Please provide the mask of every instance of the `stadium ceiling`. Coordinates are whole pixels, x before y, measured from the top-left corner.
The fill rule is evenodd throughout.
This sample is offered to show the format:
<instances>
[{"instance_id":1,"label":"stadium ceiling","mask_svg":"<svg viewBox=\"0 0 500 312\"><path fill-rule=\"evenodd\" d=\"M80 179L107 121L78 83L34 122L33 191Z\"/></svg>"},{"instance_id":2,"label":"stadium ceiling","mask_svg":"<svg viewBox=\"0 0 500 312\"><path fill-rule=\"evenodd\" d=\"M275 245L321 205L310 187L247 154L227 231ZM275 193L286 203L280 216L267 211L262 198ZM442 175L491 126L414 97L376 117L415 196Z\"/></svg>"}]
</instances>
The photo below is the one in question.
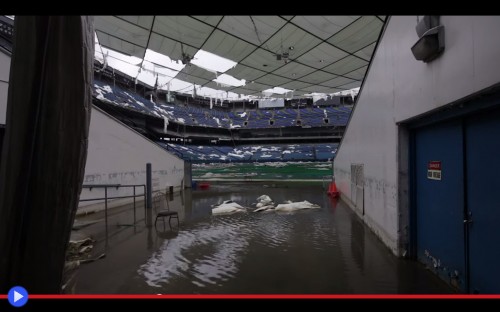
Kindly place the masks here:
<instances>
[{"instance_id":1,"label":"stadium ceiling","mask_svg":"<svg viewBox=\"0 0 500 312\"><path fill-rule=\"evenodd\" d=\"M236 94L257 97L269 96L280 97L306 97L315 94L331 94L361 86L375 47L386 18L385 16L96 16L94 22L98 43L101 47L140 59L138 75L144 67L145 60L151 62L146 56L151 51L167 56L172 60L184 65L180 71L169 71L168 65L155 63L158 74L164 66L169 79L178 79L200 88L208 88ZM193 65L200 49L237 63L221 71ZM244 85L237 86L213 81L223 73L240 80L244 79ZM286 94L263 92L276 87L290 90Z\"/></svg>"}]
</instances>

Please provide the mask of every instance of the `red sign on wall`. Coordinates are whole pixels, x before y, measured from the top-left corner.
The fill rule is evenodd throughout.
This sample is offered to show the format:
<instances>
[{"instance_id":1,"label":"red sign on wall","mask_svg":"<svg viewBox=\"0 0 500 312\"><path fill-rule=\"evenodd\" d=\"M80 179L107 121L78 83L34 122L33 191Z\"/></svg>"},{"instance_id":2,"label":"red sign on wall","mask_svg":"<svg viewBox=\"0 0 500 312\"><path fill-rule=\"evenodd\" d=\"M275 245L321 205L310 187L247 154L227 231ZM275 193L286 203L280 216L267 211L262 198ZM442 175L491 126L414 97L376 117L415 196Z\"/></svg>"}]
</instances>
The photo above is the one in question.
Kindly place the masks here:
<instances>
[{"instance_id":1,"label":"red sign on wall","mask_svg":"<svg viewBox=\"0 0 500 312\"><path fill-rule=\"evenodd\" d=\"M429 161L428 164L427 177L428 179L437 180L441 180L441 161Z\"/></svg>"}]
</instances>

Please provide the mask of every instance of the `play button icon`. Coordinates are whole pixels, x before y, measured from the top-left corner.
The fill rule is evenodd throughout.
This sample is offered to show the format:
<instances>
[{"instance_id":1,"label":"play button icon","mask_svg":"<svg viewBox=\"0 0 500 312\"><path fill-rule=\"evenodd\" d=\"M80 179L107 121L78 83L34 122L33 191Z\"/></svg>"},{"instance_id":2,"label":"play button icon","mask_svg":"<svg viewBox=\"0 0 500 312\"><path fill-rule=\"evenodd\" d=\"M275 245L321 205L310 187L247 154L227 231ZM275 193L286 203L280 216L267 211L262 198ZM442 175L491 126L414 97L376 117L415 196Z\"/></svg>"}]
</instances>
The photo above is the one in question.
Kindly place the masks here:
<instances>
[{"instance_id":1,"label":"play button icon","mask_svg":"<svg viewBox=\"0 0 500 312\"><path fill-rule=\"evenodd\" d=\"M15 286L10 289L8 293L8 300L11 305L15 307L21 307L25 305L28 299L28 294L25 288L24 288L20 286Z\"/></svg>"}]
</instances>

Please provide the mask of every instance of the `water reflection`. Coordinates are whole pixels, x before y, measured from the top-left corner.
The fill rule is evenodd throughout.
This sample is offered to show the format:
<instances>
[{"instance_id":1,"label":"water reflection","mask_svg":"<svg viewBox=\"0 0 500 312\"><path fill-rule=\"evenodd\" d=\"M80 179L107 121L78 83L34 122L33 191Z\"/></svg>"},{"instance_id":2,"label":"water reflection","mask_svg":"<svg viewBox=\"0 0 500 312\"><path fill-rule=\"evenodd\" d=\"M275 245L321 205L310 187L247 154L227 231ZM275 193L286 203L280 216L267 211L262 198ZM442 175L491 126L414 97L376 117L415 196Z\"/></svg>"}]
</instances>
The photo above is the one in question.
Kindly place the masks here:
<instances>
[{"instance_id":1,"label":"water reflection","mask_svg":"<svg viewBox=\"0 0 500 312\"><path fill-rule=\"evenodd\" d=\"M357 220L356 218L351 218L351 254L353 259L360 270L363 271L365 260L364 262L365 244L365 235L364 231L365 227L361 220Z\"/></svg>"},{"instance_id":2,"label":"water reflection","mask_svg":"<svg viewBox=\"0 0 500 312\"><path fill-rule=\"evenodd\" d=\"M205 223L189 232L183 231L174 239L167 239L145 264L140 267L138 273L144 276L147 284L157 288L175 278L188 278L196 285L202 287L207 285L220 283L234 276L237 271L238 263L244 255L248 244L247 238L248 234L245 230L245 225L237 222L233 223L231 218L223 219L211 224Z\"/></svg>"},{"instance_id":3,"label":"water reflection","mask_svg":"<svg viewBox=\"0 0 500 312\"><path fill-rule=\"evenodd\" d=\"M226 185L212 185L208 191L187 191L175 196L169 207L179 212L181 223L180 230L146 228L129 232L129 238L110 242L112 246L105 261L83 267L76 290L83 293L250 293L440 293L451 291L446 286L416 263L397 259L391 253L342 202L327 197L321 186L309 185L265 187L261 184L230 184ZM218 216L211 216L211 206L229 199L248 207L255 202L257 197L266 193L278 204L286 200L301 201L305 200L320 205L321 209L310 209L287 213L256 213L250 212ZM140 248L135 238L145 234L146 248ZM127 253L134 253L134 257L122 257ZM129 270L123 271L124 263Z\"/></svg>"}]
</instances>

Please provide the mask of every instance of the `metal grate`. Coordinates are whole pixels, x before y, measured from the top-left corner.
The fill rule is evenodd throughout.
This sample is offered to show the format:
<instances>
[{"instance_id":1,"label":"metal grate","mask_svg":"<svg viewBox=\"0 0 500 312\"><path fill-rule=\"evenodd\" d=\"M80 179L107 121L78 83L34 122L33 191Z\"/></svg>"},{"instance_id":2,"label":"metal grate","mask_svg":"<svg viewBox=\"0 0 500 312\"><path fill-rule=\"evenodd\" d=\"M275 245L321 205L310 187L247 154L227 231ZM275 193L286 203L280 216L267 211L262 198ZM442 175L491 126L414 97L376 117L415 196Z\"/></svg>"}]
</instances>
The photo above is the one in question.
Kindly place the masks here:
<instances>
[{"instance_id":1,"label":"metal grate","mask_svg":"<svg viewBox=\"0 0 500 312\"><path fill-rule=\"evenodd\" d=\"M356 185L354 186L359 186L363 187L364 178L363 169L363 164L351 164L351 184Z\"/></svg>"},{"instance_id":2,"label":"metal grate","mask_svg":"<svg viewBox=\"0 0 500 312\"><path fill-rule=\"evenodd\" d=\"M351 164L351 200L355 206L356 210L361 214L364 215L364 164Z\"/></svg>"}]
</instances>

